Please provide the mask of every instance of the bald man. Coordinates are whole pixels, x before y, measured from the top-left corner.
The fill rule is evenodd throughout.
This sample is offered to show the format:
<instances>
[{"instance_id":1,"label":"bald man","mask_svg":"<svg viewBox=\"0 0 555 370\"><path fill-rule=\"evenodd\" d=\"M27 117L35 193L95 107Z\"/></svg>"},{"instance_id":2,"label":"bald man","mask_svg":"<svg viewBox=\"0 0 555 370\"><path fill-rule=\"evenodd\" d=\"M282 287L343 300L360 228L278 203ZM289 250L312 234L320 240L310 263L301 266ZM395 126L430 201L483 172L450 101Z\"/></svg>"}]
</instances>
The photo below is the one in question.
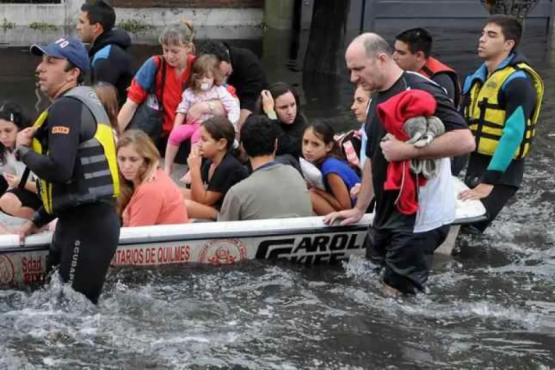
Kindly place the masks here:
<instances>
[{"instance_id":1,"label":"bald man","mask_svg":"<svg viewBox=\"0 0 555 370\"><path fill-rule=\"evenodd\" d=\"M367 33L355 38L346 51L346 62L351 74L351 81L374 93L369 110L366 126L368 138L366 154L369 159L365 162L361 189L356 205L353 209L329 214L324 221L330 225L337 219L343 219L342 224L354 223L361 219L371 200L375 195L376 203L374 226L366 256L384 272L383 278L387 294L396 295L400 293L413 294L424 291L432 261L434 250L442 244L455 217L455 200L449 158L474 151L474 140L463 118L457 111L444 90L436 84L416 73L402 70L393 59L393 51L387 42L377 34ZM409 89L427 90L435 99L438 105L435 114L444 122L446 133L438 137L429 145L423 148L418 148L389 136L387 141L382 140L387 134L384 125L377 116L377 107L383 102ZM442 159L438 177L429 180L418 191L419 211L409 216L398 211L396 205L399 195L398 191L384 191L388 163L408 159Z\"/></svg>"}]
</instances>

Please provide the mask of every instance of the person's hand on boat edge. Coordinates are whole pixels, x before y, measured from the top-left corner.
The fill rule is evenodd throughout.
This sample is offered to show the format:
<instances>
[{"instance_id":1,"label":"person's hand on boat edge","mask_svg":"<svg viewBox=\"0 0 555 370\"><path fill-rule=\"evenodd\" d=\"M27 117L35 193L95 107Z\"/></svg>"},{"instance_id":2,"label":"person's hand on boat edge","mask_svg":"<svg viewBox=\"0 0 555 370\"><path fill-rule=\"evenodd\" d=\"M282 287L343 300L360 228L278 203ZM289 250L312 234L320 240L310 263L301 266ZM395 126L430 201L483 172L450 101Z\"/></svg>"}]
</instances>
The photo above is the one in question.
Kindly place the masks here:
<instances>
[{"instance_id":1,"label":"person's hand on boat edge","mask_svg":"<svg viewBox=\"0 0 555 370\"><path fill-rule=\"evenodd\" d=\"M337 212L333 212L325 216L323 220L324 224L329 225L333 225L337 221L341 219L340 225L343 226L355 223L361 220L365 213L361 211L356 207L351 209Z\"/></svg>"},{"instance_id":2,"label":"person's hand on boat edge","mask_svg":"<svg viewBox=\"0 0 555 370\"><path fill-rule=\"evenodd\" d=\"M491 193L493 189L493 185L483 183L476 186L475 188L463 191L458 195L458 199L463 201L472 200L479 200L488 197Z\"/></svg>"},{"instance_id":3,"label":"person's hand on boat edge","mask_svg":"<svg viewBox=\"0 0 555 370\"><path fill-rule=\"evenodd\" d=\"M28 221L18 230L19 240L20 246L24 247L26 237L29 235L37 233L39 229L38 229L32 221Z\"/></svg>"}]
</instances>

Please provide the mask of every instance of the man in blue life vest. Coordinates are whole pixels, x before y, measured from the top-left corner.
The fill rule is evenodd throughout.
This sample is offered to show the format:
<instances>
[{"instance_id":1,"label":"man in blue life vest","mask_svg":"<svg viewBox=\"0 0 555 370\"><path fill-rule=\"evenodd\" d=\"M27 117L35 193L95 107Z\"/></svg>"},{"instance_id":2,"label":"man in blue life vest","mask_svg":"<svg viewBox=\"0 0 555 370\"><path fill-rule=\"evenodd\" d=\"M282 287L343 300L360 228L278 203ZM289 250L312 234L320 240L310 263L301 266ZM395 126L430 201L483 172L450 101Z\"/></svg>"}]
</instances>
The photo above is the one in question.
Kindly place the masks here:
<instances>
[{"instance_id":1,"label":"man in blue life vest","mask_svg":"<svg viewBox=\"0 0 555 370\"><path fill-rule=\"evenodd\" d=\"M483 65L466 79L463 88L464 99L462 108L466 119L475 137L476 149L470 156L465 182L471 189L460 194L460 200L480 199L488 212L488 220L471 225L476 231L483 232L490 225L511 197L515 194L522 183L526 157L529 153L536 130L536 125L539 117L544 90L542 79L522 54L517 51L522 35L522 26L514 17L498 15L490 18L486 23L479 41L478 54L484 61Z\"/></svg>"},{"instance_id":2,"label":"man in blue life vest","mask_svg":"<svg viewBox=\"0 0 555 370\"><path fill-rule=\"evenodd\" d=\"M32 54L43 57L36 70L41 91L52 101L51 106L41 114L33 126L18 132L16 154L39 179L39 189L43 205L19 231L22 244L27 235L34 233L54 219L58 218L48 259L49 268L58 265L61 279L96 303L101 293L107 271L118 244L120 230L119 219L115 209L115 200L119 193L119 181L116 157L115 141L108 117L98 97L90 87L80 86L89 68L89 59L84 45L76 38L61 38L44 47L36 45L31 46Z\"/></svg>"}]
</instances>

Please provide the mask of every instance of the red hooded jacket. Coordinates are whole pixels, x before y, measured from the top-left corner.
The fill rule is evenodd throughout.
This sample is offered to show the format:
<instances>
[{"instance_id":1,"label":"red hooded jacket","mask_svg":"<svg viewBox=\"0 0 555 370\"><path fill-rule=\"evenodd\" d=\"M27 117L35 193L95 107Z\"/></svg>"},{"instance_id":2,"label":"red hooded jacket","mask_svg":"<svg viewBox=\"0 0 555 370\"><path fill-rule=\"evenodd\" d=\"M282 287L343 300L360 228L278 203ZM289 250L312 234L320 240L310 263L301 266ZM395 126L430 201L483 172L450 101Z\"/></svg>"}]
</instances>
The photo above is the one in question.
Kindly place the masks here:
<instances>
[{"instance_id":1,"label":"red hooded jacket","mask_svg":"<svg viewBox=\"0 0 555 370\"><path fill-rule=\"evenodd\" d=\"M408 119L420 116L432 116L436 110L437 104L435 98L428 92L421 90L407 90L390 98L386 101L378 105L377 110L378 117L387 131L401 141L406 141L410 139L402 128ZM425 186L426 180L423 176L412 174L410 168L410 160L395 162L390 162L388 166L386 181L384 185L384 190L399 190L399 196L396 202L396 206L401 213L411 215L418 211L417 190L417 186Z\"/></svg>"}]
</instances>

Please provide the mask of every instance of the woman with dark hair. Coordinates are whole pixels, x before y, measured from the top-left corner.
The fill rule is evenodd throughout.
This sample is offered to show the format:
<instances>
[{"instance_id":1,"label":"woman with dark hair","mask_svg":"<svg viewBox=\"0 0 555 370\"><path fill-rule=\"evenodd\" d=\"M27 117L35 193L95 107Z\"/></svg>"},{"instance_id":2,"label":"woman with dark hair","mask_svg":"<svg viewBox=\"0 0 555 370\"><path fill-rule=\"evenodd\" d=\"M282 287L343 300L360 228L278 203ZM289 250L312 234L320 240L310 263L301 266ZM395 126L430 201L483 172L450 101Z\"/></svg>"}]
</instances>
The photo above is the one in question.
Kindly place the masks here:
<instances>
[{"instance_id":1,"label":"woman with dark hair","mask_svg":"<svg viewBox=\"0 0 555 370\"><path fill-rule=\"evenodd\" d=\"M276 155L276 161L287 164L293 164L296 168L300 170L298 162L302 152L302 138L307 125L307 120L300 111L299 97L295 90L290 86L283 82L278 82L269 86L267 90L263 90L257 104L255 114L264 114L274 121L279 131L278 140L278 145ZM296 163L291 163L292 158Z\"/></svg>"},{"instance_id":2,"label":"woman with dark hair","mask_svg":"<svg viewBox=\"0 0 555 370\"><path fill-rule=\"evenodd\" d=\"M33 180L34 176L30 175L27 179L23 179L26 167L24 163L16 159L13 153L16 145L16 138L18 132L30 126L30 121L24 113L22 109L18 104L11 102L5 102L0 105L0 170L2 174L0 178L0 210L9 215L26 219L30 219L35 211L41 207L42 203L40 198L37 194L37 188L36 184ZM26 183L20 183L24 180Z\"/></svg>"}]
</instances>

